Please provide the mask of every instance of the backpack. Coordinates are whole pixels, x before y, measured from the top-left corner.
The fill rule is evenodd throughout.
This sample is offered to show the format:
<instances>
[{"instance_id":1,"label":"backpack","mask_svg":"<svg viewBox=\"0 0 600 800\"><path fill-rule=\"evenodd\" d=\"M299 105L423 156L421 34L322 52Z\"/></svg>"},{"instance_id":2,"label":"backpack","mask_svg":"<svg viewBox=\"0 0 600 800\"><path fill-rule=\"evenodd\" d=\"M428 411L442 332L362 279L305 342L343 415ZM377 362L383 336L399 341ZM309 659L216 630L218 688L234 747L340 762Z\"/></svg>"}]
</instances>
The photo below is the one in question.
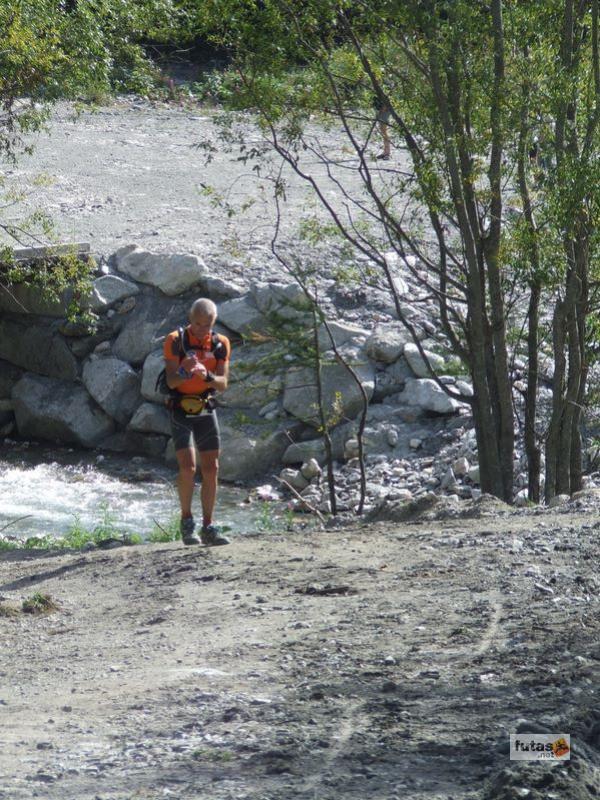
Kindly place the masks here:
<instances>
[{"instance_id":1,"label":"backpack","mask_svg":"<svg viewBox=\"0 0 600 800\"><path fill-rule=\"evenodd\" d=\"M155 385L155 392L162 396L166 403L179 396L178 390L169 388L166 378L166 370L163 368L157 377ZM179 350L179 360L181 361L185 358L186 352L190 350L199 349L189 343L189 339L187 331L182 325L177 330L177 339ZM211 351L217 360L224 360L227 355L227 351L226 347L215 332L211 330Z\"/></svg>"}]
</instances>

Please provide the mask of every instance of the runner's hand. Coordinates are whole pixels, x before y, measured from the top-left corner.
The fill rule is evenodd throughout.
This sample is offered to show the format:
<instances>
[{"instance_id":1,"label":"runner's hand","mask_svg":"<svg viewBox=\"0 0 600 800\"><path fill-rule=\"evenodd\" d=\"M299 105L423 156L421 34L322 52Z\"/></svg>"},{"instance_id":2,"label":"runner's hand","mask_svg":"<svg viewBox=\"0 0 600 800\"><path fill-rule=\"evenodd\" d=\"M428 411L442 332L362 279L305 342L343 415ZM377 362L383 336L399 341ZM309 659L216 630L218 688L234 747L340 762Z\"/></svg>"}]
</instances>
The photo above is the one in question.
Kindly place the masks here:
<instances>
[{"instance_id":1,"label":"runner's hand","mask_svg":"<svg viewBox=\"0 0 600 800\"><path fill-rule=\"evenodd\" d=\"M206 377L206 368L197 359L196 354L192 354L182 359L181 366L186 373L190 376L197 375L201 377Z\"/></svg>"}]
</instances>

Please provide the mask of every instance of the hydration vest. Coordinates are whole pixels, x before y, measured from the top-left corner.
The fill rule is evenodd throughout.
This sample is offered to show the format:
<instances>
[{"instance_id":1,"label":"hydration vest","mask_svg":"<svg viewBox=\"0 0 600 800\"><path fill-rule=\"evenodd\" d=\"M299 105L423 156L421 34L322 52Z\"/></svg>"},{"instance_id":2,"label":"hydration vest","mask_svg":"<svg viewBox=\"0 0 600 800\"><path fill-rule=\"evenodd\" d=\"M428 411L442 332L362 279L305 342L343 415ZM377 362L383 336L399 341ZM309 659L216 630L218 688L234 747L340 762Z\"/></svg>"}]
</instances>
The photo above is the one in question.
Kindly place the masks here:
<instances>
[{"instance_id":1,"label":"hydration vest","mask_svg":"<svg viewBox=\"0 0 600 800\"><path fill-rule=\"evenodd\" d=\"M166 371L163 367L157 378L154 391L163 396L167 404L180 397L181 393L169 387L166 380ZM179 349L179 362L183 361L189 351L198 350L202 350L200 346L190 344L187 328L180 326L177 330L177 335L176 339ZM211 351L217 361L227 359L227 348L215 332L211 330ZM214 393L214 390L209 389L204 393L207 397Z\"/></svg>"}]
</instances>

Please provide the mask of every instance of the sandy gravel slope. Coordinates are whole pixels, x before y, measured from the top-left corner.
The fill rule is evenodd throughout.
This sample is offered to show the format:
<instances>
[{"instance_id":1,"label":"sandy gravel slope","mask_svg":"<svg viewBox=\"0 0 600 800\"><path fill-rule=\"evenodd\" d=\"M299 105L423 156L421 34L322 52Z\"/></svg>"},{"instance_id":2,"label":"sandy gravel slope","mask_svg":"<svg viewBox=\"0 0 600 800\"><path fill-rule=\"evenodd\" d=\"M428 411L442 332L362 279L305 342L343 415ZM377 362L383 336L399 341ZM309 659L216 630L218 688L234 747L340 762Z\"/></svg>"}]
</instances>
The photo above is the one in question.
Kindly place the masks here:
<instances>
[{"instance_id":1,"label":"sandy gravel slope","mask_svg":"<svg viewBox=\"0 0 600 800\"><path fill-rule=\"evenodd\" d=\"M335 531L248 535L219 550L156 544L87 553L3 554L0 563L0 799L125 800L169 797L200 800L365 800L436 800L593 798L600 792L600 716L596 691L600 659L597 578L598 535L594 518L558 516L513 516L405 524L383 523ZM524 718L538 729L572 733L575 745L570 764L517 764L508 760L506 740ZM22 613L20 603L36 593L49 594L60 608L47 615Z\"/></svg>"},{"instance_id":2,"label":"sandy gravel slope","mask_svg":"<svg viewBox=\"0 0 600 800\"><path fill-rule=\"evenodd\" d=\"M106 106L74 115L73 106L63 103L55 106L46 131L31 138L34 153L20 157L16 166L6 165L0 172L8 192L24 191L27 195L4 212L3 220L19 223L29 214L42 210L53 220L57 237L62 241L88 241L98 255L109 255L123 245L132 243L153 251L190 252L204 257L209 264L241 279L267 267L280 272L280 267L270 254L270 244L276 222L272 183L264 179L270 170L264 162L261 177L253 170L254 162L242 163L237 145L228 149L219 139L214 110L193 106L157 105L125 98ZM284 239L297 233L301 217L313 214L319 207L305 183L288 169L283 172L287 186L281 226ZM339 132L318 130L313 133L334 157L340 157L339 169L350 189L359 192L360 180L348 162ZM261 148L264 140L251 121L240 132L247 149ZM373 157L371 165L375 179L402 165L404 156L398 151L389 170ZM342 194L332 183L327 189L328 200L340 210L345 206ZM326 173L316 160L307 158L305 168L315 179L322 180Z\"/></svg>"}]
</instances>

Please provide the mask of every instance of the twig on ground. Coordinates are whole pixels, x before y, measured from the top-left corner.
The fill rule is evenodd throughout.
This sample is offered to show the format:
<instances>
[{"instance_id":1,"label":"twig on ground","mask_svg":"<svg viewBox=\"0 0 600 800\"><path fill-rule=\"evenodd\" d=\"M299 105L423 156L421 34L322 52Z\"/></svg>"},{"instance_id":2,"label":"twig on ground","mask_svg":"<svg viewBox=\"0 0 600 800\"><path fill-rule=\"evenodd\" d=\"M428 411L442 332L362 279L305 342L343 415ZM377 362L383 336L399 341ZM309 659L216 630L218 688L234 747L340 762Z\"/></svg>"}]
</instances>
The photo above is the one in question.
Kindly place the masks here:
<instances>
[{"instance_id":1,"label":"twig on ground","mask_svg":"<svg viewBox=\"0 0 600 800\"><path fill-rule=\"evenodd\" d=\"M169 537L172 535L166 530L165 530L155 518L152 518L152 520L162 533Z\"/></svg>"},{"instance_id":2,"label":"twig on ground","mask_svg":"<svg viewBox=\"0 0 600 800\"><path fill-rule=\"evenodd\" d=\"M322 524L325 524L325 519L319 510L313 506L304 498L286 481L277 476L273 476L276 480L290 490L295 497L312 513L318 517Z\"/></svg>"}]
</instances>

